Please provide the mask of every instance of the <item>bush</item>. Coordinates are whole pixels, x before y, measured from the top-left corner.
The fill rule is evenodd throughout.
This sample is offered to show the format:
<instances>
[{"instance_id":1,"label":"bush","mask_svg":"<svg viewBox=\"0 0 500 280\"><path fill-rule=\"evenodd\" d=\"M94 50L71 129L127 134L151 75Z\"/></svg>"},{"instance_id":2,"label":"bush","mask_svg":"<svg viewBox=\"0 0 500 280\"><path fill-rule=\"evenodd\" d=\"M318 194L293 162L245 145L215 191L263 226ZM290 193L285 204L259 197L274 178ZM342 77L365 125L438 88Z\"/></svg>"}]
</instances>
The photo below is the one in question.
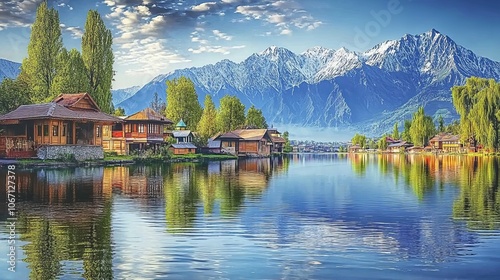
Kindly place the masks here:
<instances>
[{"instance_id":1,"label":"bush","mask_svg":"<svg viewBox=\"0 0 500 280\"><path fill-rule=\"evenodd\" d=\"M70 153L62 153L58 155L57 160L60 160L62 162L75 162L76 160L74 154Z\"/></svg>"}]
</instances>

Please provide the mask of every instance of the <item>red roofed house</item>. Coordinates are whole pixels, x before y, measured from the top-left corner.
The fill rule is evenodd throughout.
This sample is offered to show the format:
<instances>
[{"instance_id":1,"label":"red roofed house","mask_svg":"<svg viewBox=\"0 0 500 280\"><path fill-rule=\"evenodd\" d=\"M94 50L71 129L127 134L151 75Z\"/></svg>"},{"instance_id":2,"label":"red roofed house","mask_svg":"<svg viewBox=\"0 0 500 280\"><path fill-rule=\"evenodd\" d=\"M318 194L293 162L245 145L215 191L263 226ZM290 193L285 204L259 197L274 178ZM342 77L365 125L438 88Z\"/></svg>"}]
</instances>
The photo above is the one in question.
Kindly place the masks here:
<instances>
[{"instance_id":1,"label":"red roofed house","mask_svg":"<svg viewBox=\"0 0 500 280\"><path fill-rule=\"evenodd\" d=\"M129 151L134 150L142 150L148 148L157 149L160 145L164 143L164 130L167 125L173 124L173 122L167 118L159 114L150 108L147 108L122 119L125 123L121 124L119 123L112 126L110 124L106 129L103 145L105 151L114 151L120 154L128 154Z\"/></svg>"},{"instance_id":2,"label":"red roofed house","mask_svg":"<svg viewBox=\"0 0 500 280\"><path fill-rule=\"evenodd\" d=\"M3 130L0 140L0 157L23 158L35 157L46 158L55 158L60 154L74 154L77 159L102 158L102 126L121 122L123 120L101 112L94 100L86 92L78 94L62 94L55 98L52 102L40 104L21 105L16 109L0 117L0 125ZM43 154L37 153L43 148ZM100 147L95 150L91 147Z\"/></svg>"}]
</instances>

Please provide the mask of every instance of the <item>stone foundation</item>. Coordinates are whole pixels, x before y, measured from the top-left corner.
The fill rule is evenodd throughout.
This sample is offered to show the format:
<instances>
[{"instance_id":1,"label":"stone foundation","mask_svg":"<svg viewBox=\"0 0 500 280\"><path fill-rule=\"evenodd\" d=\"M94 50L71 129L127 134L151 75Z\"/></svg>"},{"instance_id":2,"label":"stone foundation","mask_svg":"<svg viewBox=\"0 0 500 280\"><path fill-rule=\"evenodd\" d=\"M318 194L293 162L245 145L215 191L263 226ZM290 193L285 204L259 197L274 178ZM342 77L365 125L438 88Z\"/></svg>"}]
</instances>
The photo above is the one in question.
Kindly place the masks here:
<instances>
[{"instance_id":1,"label":"stone foundation","mask_svg":"<svg viewBox=\"0 0 500 280\"><path fill-rule=\"evenodd\" d=\"M80 161L100 159L104 159L104 152L102 146L84 145L45 145L38 148L37 155L38 158L43 160L48 159L52 159L71 160L72 154L75 160Z\"/></svg>"}]
</instances>

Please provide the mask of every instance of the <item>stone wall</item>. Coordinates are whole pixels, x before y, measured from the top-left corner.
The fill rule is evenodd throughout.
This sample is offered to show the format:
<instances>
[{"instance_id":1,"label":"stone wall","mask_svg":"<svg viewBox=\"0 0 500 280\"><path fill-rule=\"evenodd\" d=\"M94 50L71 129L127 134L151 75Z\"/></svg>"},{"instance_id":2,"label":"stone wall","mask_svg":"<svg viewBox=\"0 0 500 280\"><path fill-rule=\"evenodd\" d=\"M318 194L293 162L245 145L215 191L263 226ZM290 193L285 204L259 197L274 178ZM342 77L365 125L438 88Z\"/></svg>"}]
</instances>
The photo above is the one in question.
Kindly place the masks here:
<instances>
[{"instance_id":1,"label":"stone wall","mask_svg":"<svg viewBox=\"0 0 500 280\"><path fill-rule=\"evenodd\" d=\"M104 159L104 152L102 146L80 145L45 145L38 148L37 155L38 158L43 160L46 159L63 159L70 160L73 154L75 160L80 161L100 159Z\"/></svg>"}]
</instances>

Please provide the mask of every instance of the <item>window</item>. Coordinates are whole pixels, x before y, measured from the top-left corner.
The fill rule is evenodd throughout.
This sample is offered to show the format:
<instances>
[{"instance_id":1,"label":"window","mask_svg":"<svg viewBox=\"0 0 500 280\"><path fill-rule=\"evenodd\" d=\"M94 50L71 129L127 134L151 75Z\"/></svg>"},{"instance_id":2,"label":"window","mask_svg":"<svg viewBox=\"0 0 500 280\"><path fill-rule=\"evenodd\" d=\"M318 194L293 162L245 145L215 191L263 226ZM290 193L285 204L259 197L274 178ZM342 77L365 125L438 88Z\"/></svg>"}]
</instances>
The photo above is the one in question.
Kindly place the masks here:
<instances>
[{"instance_id":1,"label":"window","mask_svg":"<svg viewBox=\"0 0 500 280\"><path fill-rule=\"evenodd\" d=\"M59 126L57 125L53 125L53 131L52 135L54 136L58 136L59 134Z\"/></svg>"},{"instance_id":2,"label":"window","mask_svg":"<svg viewBox=\"0 0 500 280\"><path fill-rule=\"evenodd\" d=\"M96 126L96 137L100 137L101 133L101 128L98 124L98 126Z\"/></svg>"},{"instance_id":3,"label":"window","mask_svg":"<svg viewBox=\"0 0 500 280\"><path fill-rule=\"evenodd\" d=\"M49 136L49 125L45 124L44 126L43 124L43 136Z\"/></svg>"},{"instance_id":4,"label":"window","mask_svg":"<svg viewBox=\"0 0 500 280\"><path fill-rule=\"evenodd\" d=\"M67 133L67 124L63 124L62 131L62 136L65 137Z\"/></svg>"},{"instance_id":5,"label":"window","mask_svg":"<svg viewBox=\"0 0 500 280\"><path fill-rule=\"evenodd\" d=\"M126 133L130 133L131 131L131 125L130 124L126 124L125 127L125 131Z\"/></svg>"},{"instance_id":6,"label":"window","mask_svg":"<svg viewBox=\"0 0 500 280\"><path fill-rule=\"evenodd\" d=\"M37 136L41 137L42 135L42 125L37 125Z\"/></svg>"},{"instance_id":7,"label":"window","mask_svg":"<svg viewBox=\"0 0 500 280\"><path fill-rule=\"evenodd\" d=\"M139 124L138 131L140 133L144 133L144 124Z\"/></svg>"}]
</instances>

